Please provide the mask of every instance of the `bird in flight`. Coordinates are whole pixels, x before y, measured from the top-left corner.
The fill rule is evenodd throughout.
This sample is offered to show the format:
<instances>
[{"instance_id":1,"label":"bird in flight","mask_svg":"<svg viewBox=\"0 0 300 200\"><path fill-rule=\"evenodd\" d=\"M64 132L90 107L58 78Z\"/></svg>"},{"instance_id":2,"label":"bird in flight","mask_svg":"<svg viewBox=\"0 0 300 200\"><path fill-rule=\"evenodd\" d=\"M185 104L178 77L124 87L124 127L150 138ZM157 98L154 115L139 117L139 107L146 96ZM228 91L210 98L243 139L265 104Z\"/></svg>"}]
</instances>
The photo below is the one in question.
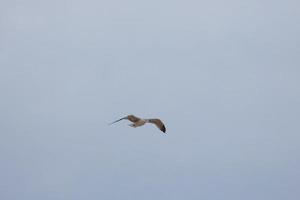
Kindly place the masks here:
<instances>
[{"instance_id":1,"label":"bird in flight","mask_svg":"<svg viewBox=\"0 0 300 200\"><path fill-rule=\"evenodd\" d=\"M126 119L132 122L133 123L128 125L135 128L143 125L146 123L152 123L156 125L162 132L166 133L166 129L164 124L163 123L160 119L142 119L137 117L133 115L129 115L127 116L122 118L115 121L111 123L110 124L110 125L120 121L124 119Z\"/></svg>"}]
</instances>

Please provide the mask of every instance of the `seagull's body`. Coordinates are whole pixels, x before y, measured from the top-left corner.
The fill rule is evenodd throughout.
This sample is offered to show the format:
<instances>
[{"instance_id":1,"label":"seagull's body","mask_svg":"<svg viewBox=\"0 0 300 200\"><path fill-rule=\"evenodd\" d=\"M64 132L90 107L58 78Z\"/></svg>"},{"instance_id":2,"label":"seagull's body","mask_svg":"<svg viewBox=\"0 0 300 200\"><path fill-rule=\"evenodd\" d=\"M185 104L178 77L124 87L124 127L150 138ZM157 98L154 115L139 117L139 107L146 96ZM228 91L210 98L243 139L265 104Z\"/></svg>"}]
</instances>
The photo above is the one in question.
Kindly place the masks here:
<instances>
[{"instance_id":1,"label":"seagull's body","mask_svg":"<svg viewBox=\"0 0 300 200\"><path fill-rule=\"evenodd\" d=\"M147 123L152 123L156 125L161 131L165 133L166 131L166 129L163 123L160 119L142 119L137 117L133 115L129 115L127 116L122 118L118 120L111 123L111 124L115 123L124 119L126 119L132 122L133 123L128 125L135 128L141 126L142 126Z\"/></svg>"}]
</instances>

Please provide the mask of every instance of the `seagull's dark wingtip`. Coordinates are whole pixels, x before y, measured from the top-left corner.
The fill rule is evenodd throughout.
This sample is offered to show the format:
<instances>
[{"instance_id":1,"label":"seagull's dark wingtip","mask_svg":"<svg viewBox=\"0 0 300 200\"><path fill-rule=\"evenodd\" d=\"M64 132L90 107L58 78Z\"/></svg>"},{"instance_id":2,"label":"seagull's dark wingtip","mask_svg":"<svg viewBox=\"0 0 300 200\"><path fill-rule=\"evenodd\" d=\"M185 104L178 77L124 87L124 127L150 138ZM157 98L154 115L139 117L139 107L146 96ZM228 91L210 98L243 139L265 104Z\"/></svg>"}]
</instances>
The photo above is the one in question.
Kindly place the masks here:
<instances>
[{"instance_id":1,"label":"seagull's dark wingtip","mask_svg":"<svg viewBox=\"0 0 300 200\"><path fill-rule=\"evenodd\" d=\"M165 133L166 133L166 129L165 126L162 126L160 130Z\"/></svg>"},{"instance_id":2,"label":"seagull's dark wingtip","mask_svg":"<svg viewBox=\"0 0 300 200\"><path fill-rule=\"evenodd\" d=\"M110 123L109 125L111 125L124 119L127 119L127 117L124 117L122 118Z\"/></svg>"}]
</instances>

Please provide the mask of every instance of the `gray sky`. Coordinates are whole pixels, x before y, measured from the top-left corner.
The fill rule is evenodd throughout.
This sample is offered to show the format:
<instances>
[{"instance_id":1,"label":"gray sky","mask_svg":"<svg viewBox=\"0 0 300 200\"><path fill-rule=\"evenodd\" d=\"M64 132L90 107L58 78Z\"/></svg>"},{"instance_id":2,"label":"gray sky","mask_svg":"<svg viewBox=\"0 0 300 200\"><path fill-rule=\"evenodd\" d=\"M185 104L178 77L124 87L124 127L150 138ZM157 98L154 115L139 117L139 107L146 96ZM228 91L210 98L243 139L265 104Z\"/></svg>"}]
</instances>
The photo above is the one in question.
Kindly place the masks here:
<instances>
[{"instance_id":1,"label":"gray sky","mask_svg":"<svg viewBox=\"0 0 300 200\"><path fill-rule=\"evenodd\" d=\"M150 200L154 199L259 200L299 200L300 171L300 56L300 2L295 0L278 1L258 0L250 1L222 0L204 1L98 1L94 0L80 1L0 0L0 199L4 200L127 199ZM125 121L110 127L106 124L128 114L135 114L142 117L160 117L166 124L168 135L163 135L154 127L150 125L135 129L130 128Z\"/></svg>"}]
</instances>

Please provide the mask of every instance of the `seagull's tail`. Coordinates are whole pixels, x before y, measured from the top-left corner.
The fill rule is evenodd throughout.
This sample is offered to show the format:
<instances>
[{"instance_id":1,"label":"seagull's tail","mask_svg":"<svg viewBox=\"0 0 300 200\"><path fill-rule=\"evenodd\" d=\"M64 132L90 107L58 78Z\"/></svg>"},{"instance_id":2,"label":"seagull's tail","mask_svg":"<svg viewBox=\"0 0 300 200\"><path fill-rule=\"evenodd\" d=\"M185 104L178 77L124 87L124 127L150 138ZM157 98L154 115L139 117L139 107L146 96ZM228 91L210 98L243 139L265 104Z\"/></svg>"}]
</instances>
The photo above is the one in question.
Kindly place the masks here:
<instances>
[{"instance_id":1,"label":"seagull's tail","mask_svg":"<svg viewBox=\"0 0 300 200\"><path fill-rule=\"evenodd\" d=\"M123 118L117 120L111 123L108 124L111 125L124 119L127 119L127 117L123 117Z\"/></svg>"}]
</instances>

